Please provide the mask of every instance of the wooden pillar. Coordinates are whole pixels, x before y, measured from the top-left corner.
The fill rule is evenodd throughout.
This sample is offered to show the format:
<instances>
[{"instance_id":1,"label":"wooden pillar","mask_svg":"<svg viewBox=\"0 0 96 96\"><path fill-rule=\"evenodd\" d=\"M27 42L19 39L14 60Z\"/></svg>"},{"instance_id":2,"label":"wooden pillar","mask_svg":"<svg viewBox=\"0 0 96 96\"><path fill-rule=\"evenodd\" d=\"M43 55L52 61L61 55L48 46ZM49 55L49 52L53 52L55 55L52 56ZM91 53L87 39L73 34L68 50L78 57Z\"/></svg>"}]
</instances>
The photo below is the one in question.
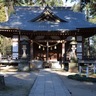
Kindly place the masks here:
<instances>
[{"instance_id":1,"label":"wooden pillar","mask_svg":"<svg viewBox=\"0 0 96 96\"><path fill-rule=\"evenodd\" d=\"M20 58L20 35L21 33L19 31L18 40L18 58Z\"/></svg>"},{"instance_id":2,"label":"wooden pillar","mask_svg":"<svg viewBox=\"0 0 96 96\"><path fill-rule=\"evenodd\" d=\"M33 57L33 40L31 40L30 43L30 58L32 61Z\"/></svg>"},{"instance_id":3,"label":"wooden pillar","mask_svg":"<svg viewBox=\"0 0 96 96\"><path fill-rule=\"evenodd\" d=\"M90 36L88 39L88 59L90 56Z\"/></svg>"},{"instance_id":4,"label":"wooden pillar","mask_svg":"<svg viewBox=\"0 0 96 96\"><path fill-rule=\"evenodd\" d=\"M46 59L48 62L49 52L49 42L47 40L47 50Z\"/></svg>"},{"instance_id":5,"label":"wooden pillar","mask_svg":"<svg viewBox=\"0 0 96 96\"><path fill-rule=\"evenodd\" d=\"M65 54L64 56L65 52L65 43L66 42L62 41L62 61L63 63L65 56L64 58Z\"/></svg>"}]
</instances>

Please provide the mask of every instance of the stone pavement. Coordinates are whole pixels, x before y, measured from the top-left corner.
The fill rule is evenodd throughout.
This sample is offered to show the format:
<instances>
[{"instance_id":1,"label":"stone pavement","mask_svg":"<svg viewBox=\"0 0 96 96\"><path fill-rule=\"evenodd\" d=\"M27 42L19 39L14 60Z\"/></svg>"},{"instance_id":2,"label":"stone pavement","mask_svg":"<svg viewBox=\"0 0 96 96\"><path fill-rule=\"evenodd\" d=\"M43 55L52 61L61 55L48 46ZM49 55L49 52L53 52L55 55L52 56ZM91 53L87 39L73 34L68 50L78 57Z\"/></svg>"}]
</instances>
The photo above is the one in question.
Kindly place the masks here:
<instances>
[{"instance_id":1,"label":"stone pavement","mask_svg":"<svg viewBox=\"0 0 96 96\"><path fill-rule=\"evenodd\" d=\"M35 80L36 80L37 77L39 73L36 69L36 72L35 70L31 72L15 72L15 69L14 72L12 68L12 70L10 69L9 68L9 72L5 70L2 71L1 70L0 75L3 75L5 80L5 88L0 90L0 96L28 96L31 88L32 88L33 85Z\"/></svg>"},{"instance_id":2,"label":"stone pavement","mask_svg":"<svg viewBox=\"0 0 96 96\"><path fill-rule=\"evenodd\" d=\"M62 81L58 76L56 73L53 73L55 72L50 70L52 69L41 69L39 74L31 90L29 94L29 96L71 96L69 92L65 86L64 85Z\"/></svg>"}]
</instances>

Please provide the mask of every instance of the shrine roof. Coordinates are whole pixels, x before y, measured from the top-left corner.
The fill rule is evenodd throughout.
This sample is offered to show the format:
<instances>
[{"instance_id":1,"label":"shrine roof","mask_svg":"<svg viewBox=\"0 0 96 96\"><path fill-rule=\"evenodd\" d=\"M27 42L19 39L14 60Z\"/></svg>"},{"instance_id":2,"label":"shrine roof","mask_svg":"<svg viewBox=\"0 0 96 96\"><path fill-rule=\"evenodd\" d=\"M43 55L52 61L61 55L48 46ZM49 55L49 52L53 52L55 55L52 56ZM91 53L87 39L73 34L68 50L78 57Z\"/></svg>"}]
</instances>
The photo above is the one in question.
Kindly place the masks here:
<instances>
[{"instance_id":1,"label":"shrine roof","mask_svg":"<svg viewBox=\"0 0 96 96\"><path fill-rule=\"evenodd\" d=\"M68 8L60 7L56 7L48 8L50 7L45 8L37 7L15 7L15 13L11 15L8 21L3 23L0 23L0 28L11 29L29 30L34 31L63 31L61 32L68 30L76 30L82 28L96 28L96 24L89 23L86 19L84 14L80 12L74 12Z\"/></svg>"}]
</instances>

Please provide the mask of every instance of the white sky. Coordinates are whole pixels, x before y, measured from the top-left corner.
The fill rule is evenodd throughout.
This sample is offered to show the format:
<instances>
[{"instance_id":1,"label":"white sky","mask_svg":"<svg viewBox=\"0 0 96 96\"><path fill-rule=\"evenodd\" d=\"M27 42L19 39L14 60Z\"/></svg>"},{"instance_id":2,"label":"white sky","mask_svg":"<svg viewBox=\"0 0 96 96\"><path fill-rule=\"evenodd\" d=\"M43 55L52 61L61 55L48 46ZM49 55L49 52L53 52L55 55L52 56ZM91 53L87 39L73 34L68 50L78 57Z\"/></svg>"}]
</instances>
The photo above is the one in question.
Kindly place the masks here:
<instances>
[{"instance_id":1,"label":"white sky","mask_svg":"<svg viewBox=\"0 0 96 96\"><path fill-rule=\"evenodd\" d=\"M70 7L74 5L75 4L79 3L81 1L79 0L63 0L64 6L66 6Z\"/></svg>"}]
</instances>

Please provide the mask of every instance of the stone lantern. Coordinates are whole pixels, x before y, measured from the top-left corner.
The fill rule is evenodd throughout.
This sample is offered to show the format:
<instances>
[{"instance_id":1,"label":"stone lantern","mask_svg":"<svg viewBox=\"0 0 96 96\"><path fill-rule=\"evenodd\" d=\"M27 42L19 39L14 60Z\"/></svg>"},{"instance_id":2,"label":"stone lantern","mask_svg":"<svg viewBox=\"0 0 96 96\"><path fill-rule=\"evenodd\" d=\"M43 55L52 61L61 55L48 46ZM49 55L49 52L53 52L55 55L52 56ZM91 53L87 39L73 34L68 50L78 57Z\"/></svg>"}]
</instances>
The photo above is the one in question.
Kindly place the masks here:
<instances>
[{"instance_id":1,"label":"stone lantern","mask_svg":"<svg viewBox=\"0 0 96 96\"><path fill-rule=\"evenodd\" d=\"M71 60L77 58L76 54L76 50L77 40L76 42L75 37L72 37L70 44L71 46L71 51L72 49L70 56L70 58Z\"/></svg>"},{"instance_id":2,"label":"stone lantern","mask_svg":"<svg viewBox=\"0 0 96 96\"><path fill-rule=\"evenodd\" d=\"M21 71L30 71L29 57L27 56L29 55L28 52L28 40L22 40L21 43L21 54L20 63L18 65L18 70Z\"/></svg>"},{"instance_id":3,"label":"stone lantern","mask_svg":"<svg viewBox=\"0 0 96 96\"><path fill-rule=\"evenodd\" d=\"M73 51L70 52L70 56L69 69L70 72L77 72L78 68L77 67L77 62L76 49L77 42L75 38L76 37L72 37L70 44L71 46L71 50Z\"/></svg>"}]
</instances>

